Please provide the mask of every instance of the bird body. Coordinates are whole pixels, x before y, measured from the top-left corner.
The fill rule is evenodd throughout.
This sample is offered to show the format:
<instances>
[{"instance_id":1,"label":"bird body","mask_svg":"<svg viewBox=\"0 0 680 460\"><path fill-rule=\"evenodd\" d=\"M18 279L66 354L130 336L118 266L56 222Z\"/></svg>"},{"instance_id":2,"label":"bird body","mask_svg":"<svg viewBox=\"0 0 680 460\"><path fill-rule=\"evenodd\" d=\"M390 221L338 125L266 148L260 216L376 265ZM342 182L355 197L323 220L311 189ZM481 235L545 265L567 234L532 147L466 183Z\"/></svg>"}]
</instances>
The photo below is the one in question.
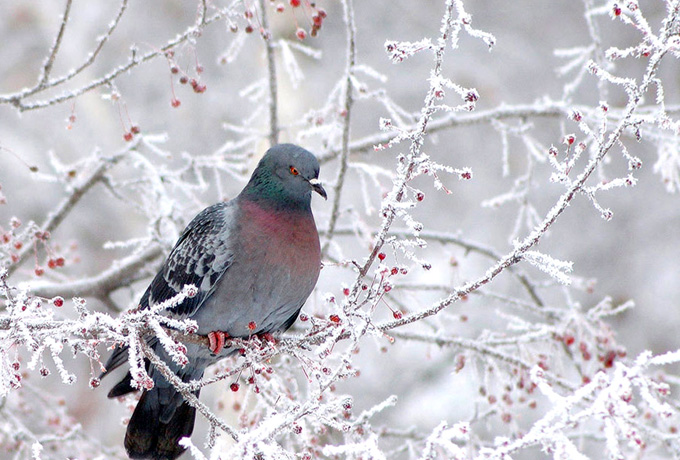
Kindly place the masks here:
<instances>
[{"instance_id":1,"label":"bird body","mask_svg":"<svg viewBox=\"0 0 680 460\"><path fill-rule=\"evenodd\" d=\"M198 288L198 294L169 309L167 314L175 318L190 318L198 324L198 334L209 335L216 333L236 338L247 338L251 335L284 331L290 327L315 286L320 270L320 245L310 203L312 190L326 198L325 192L318 180L319 163L310 152L291 144L281 144L271 148L261 160L243 191L231 201L210 206L197 215L185 229L160 270L142 297L139 307L147 308L175 296L184 286L192 284ZM154 388L144 391L128 425L124 446L131 458L174 459L185 450L177 444L182 437L191 436L196 412L160 373L147 363L149 376L154 380ZM152 337L147 343L183 382L200 379L206 367L235 350L222 348L222 342L213 349L211 336L211 348L190 342L186 344L188 364L183 367L173 362L156 339ZM117 348L107 362L105 374L127 361L127 348ZM130 372L109 393L110 398L134 391Z\"/></svg>"}]
</instances>

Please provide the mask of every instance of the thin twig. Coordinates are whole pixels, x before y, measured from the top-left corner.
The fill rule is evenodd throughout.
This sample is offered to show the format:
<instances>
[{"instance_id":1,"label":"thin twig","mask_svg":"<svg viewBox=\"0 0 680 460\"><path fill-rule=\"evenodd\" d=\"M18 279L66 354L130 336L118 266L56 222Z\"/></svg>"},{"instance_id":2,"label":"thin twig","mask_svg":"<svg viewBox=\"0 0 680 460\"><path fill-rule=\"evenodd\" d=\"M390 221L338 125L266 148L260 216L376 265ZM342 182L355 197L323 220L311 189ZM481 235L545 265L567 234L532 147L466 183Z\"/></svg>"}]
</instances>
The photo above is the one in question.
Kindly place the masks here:
<instances>
[{"instance_id":1,"label":"thin twig","mask_svg":"<svg viewBox=\"0 0 680 460\"><path fill-rule=\"evenodd\" d=\"M408 315L400 319L379 325L380 330L385 331L410 323L415 322L436 314L443 309L490 282L506 269L516 264L523 259L523 255L532 248L537 245L541 238L567 208L571 202L583 188L587 180L621 136L624 130L631 124L630 120L645 92L652 81L662 57L667 53L667 49L663 49L652 56L646 72L640 85L633 91L625 110L624 115L617 127L609 136L608 140L600 145L597 155L591 158L584 170L560 197L555 206L553 206L544 219L524 240L517 244L515 249L502 258L487 271L485 275L472 282L467 283L454 291L451 295L441 301L434 306Z\"/></svg>"},{"instance_id":2,"label":"thin twig","mask_svg":"<svg viewBox=\"0 0 680 460\"><path fill-rule=\"evenodd\" d=\"M353 103L353 77L356 55L355 37L356 33L352 0L343 0L344 19L346 25L347 55L347 59L345 71L345 84L344 88L345 96L343 111L344 115L340 161L338 172L334 186L334 197L326 237L322 251L322 255L325 255L333 238L338 219L339 218L342 189L345 183L345 178L348 167L350 130L351 120L351 111Z\"/></svg>"},{"instance_id":3,"label":"thin twig","mask_svg":"<svg viewBox=\"0 0 680 460\"><path fill-rule=\"evenodd\" d=\"M37 86L23 93L23 97L27 97L45 89L55 87L72 79L94 63L99 54L117 27L128 5L128 0L122 0L121 4L114 20L111 22L107 31L104 35L100 37L94 50L92 51L81 65L73 69L61 77L44 82L44 86Z\"/></svg>"},{"instance_id":4,"label":"thin twig","mask_svg":"<svg viewBox=\"0 0 680 460\"><path fill-rule=\"evenodd\" d=\"M102 180L106 171L112 166L134 146L133 145L122 151L109 157L100 157L97 164L94 167L82 180L72 186L68 195L58 206L54 211L49 214L46 220L40 227L41 232L52 232L60 225L74 207L91 188L97 183ZM29 254L33 251L33 245L25 245L18 254L18 260L8 268L8 274L11 276L26 259Z\"/></svg>"},{"instance_id":5,"label":"thin twig","mask_svg":"<svg viewBox=\"0 0 680 460\"><path fill-rule=\"evenodd\" d=\"M72 0L67 0L64 12L61 19L61 23L57 34L47 57L43 65L40 77L39 76L37 87L44 88L49 77L61 44L66 26L68 22L69 17L72 4Z\"/></svg>"},{"instance_id":6,"label":"thin twig","mask_svg":"<svg viewBox=\"0 0 680 460\"><path fill-rule=\"evenodd\" d=\"M270 147L278 144L279 135L278 118L278 84L275 57L275 53L269 29L269 19L267 13L267 9L265 0L259 0L259 5L263 30L261 34L264 42L267 60L267 64L269 91L269 141Z\"/></svg>"},{"instance_id":7,"label":"thin twig","mask_svg":"<svg viewBox=\"0 0 680 460\"><path fill-rule=\"evenodd\" d=\"M59 295L67 298L72 297L93 297L105 301L113 291L129 284L143 268L163 254L161 246L154 245L142 251L118 262L106 270L92 277L80 279L69 282L44 283L32 282L31 291L34 295L49 298Z\"/></svg>"},{"instance_id":8,"label":"thin twig","mask_svg":"<svg viewBox=\"0 0 680 460\"><path fill-rule=\"evenodd\" d=\"M0 104L7 103L14 105L21 112L44 108L76 98L88 92L111 83L119 76L142 64L161 56L165 56L166 52L171 50L183 43L194 38L201 29L229 15L227 11L222 11L189 28L160 48L138 57L136 48L132 49L131 55L126 63L109 71L106 75L94 80L79 88L65 92L51 98L28 103L24 101L27 97L57 86L57 85L71 79L64 77L58 78L38 89L34 88L26 89L12 94L0 95Z\"/></svg>"},{"instance_id":9,"label":"thin twig","mask_svg":"<svg viewBox=\"0 0 680 460\"><path fill-rule=\"evenodd\" d=\"M395 182L391 194L395 202L401 202L405 193L406 184L410 179L420 158L421 150L430 120L436 111L436 89L433 82L441 77L444 54L452 27L454 5L453 0L448 0L446 6L437 46L434 51L435 57L430 79L431 83L426 95L421 115L415 129L409 136L411 140L410 152L408 158L408 163L403 168L399 178ZM359 276L353 287L353 296L358 292L360 281L367 273L384 244L387 234L394 220L396 214L394 209L387 205L383 211L384 218L380 229L375 239L374 247L363 265L359 270Z\"/></svg>"}]
</instances>

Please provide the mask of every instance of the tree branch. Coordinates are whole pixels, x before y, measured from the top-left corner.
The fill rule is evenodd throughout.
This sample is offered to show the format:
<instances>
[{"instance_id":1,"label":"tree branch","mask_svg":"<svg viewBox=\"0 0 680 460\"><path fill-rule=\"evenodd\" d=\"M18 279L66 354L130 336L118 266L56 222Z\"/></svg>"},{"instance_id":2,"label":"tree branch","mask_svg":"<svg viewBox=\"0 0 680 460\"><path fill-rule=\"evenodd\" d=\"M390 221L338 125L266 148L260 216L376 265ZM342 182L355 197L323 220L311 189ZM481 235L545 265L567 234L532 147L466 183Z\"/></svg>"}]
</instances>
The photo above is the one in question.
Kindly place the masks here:
<instances>
[{"instance_id":1,"label":"tree branch","mask_svg":"<svg viewBox=\"0 0 680 460\"><path fill-rule=\"evenodd\" d=\"M62 41L64 33L69 17L72 4L72 0L67 0L65 9L61 19L61 23L59 29L49 53L43 65L43 68L37 84L37 88L44 88L49 77Z\"/></svg>"},{"instance_id":2,"label":"tree branch","mask_svg":"<svg viewBox=\"0 0 680 460\"><path fill-rule=\"evenodd\" d=\"M56 229L85 194L97 183L102 180L106 171L112 166L130 150L136 147L137 142L124 150L109 157L99 157L96 164L90 172L77 183L72 185L69 194L57 207L57 209L50 213L45 221L40 227L41 232L52 232ZM24 261L33 249L32 245L26 245L18 252L18 261L8 267L8 275L11 276Z\"/></svg>"},{"instance_id":3,"label":"tree branch","mask_svg":"<svg viewBox=\"0 0 680 460\"><path fill-rule=\"evenodd\" d=\"M345 182L345 176L348 168L349 150L350 127L351 123L351 111L353 103L353 78L356 55L355 37L356 33L352 0L343 0L344 21L346 25L347 55L347 59L345 73L345 84L344 89L345 97L343 111L344 115L340 161L338 172L334 186L334 197L326 237L322 251L322 256L325 255L333 238L340 211L341 192Z\"/></svg>"},{"instance_id":4,"label":"tree branch","mask_svg":"<svg viewBox=\"0 0 680 460\"><path fill-rule=\"evenodd\" d=\"M261 15L262 26L263 30L261 34L264 42L267 60L267 64L269 91L269 141L270 147L278 144L279 140L278 111L278 84L275 57L275 53L269 29L269 19L267 13L266 4L265 0L259 0L259 4Z\"/></svg>"},{"instance_id":5,"label":"tree branch","mask_svg":"<svg viewBox=\"0 0 680 460\"><path fill-rule=\"evenodd\" d=\"M47 298L62 296L67 298L74 297L92 297L100 299L107 299L112 292L132 282L143 268L163 254L163 249L156 244L138 253L117 262L108 269L93 277L80 279L69 282L60 282L56 283L31 281L31 292L35 295Z\"/></svg>"}]
</instances>

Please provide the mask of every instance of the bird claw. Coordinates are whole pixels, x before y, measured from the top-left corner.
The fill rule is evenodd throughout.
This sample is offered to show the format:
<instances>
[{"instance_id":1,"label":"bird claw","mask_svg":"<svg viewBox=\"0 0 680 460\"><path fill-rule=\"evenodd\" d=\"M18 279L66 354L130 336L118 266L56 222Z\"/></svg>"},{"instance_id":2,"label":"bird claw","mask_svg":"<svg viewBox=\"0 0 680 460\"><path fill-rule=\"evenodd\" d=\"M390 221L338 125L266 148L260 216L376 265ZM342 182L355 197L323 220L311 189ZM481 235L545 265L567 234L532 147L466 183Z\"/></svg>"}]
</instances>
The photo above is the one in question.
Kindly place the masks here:
<instances>
[{"instance_id":1,"label":"bird claw","mask_svg":"<svg viewBox=\"0 0 680 460\"><path fill-rule=\"evenodd\" d=\"M260 340L274 344L278 342L277 340L271 332L267 332L265 333L259 334Z\"/></svg>"},{"instance_id":2,"label":"bird claw","mask_svg":"<svg viewBox=\"0 0 680 460\"><path fill-rule=\"evenodd\" d=\"M212 353L217 355L224 348L225 340L228 336L228 334L222 331L212 331L208 333L209 344L209 348Z\"/></svg>"}]
</instances>

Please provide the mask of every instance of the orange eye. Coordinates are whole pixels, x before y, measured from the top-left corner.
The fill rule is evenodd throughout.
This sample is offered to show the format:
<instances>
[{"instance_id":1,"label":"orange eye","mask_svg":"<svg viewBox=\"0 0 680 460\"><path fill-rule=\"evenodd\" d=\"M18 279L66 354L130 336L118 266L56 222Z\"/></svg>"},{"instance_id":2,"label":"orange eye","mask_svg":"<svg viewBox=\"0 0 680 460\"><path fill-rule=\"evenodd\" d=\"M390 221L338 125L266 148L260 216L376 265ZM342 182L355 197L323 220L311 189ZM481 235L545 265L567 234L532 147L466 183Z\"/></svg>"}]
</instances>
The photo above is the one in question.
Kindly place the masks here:
<instances>
[{"instance_id":1,"label":"orange eye","mask_svg":"<svg viewBox=\"0 0 680 460\"><path fill-rule=\"evenodd\" d=\"M290 166L290 173L295 176L299 175L299 171L293 166Z\"/></svg>"}]
</instances>

